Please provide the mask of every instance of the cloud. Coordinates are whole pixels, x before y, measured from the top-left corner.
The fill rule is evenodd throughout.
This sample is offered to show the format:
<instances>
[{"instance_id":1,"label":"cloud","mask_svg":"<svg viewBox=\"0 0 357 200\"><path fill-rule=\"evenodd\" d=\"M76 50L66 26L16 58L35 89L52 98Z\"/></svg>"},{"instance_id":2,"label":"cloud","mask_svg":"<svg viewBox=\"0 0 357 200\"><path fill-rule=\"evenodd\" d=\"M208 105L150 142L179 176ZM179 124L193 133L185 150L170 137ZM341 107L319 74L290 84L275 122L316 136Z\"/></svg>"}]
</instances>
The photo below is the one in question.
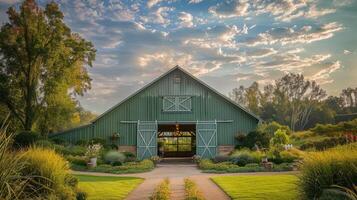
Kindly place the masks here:
<instances>
[{"instance_id":1,"label":"cloud","mask_svg":"<svg viewBox=\"0 0 357 200\"><path fill-rule=\"evenodd\" d=\"M147 7L150 8L161 2L163 0L148 0L147 3Z\"/></svg>"},{"instance_id":2,"label":"cloud","mask_svg":"<svg viewBox=\"0 0 357 200\"><path fill-rule=\"evenodd\" d=\"M343 54L348 55L352 54L352 52L348 50L344 49L346 50L343 50Z\"/></svg>"},{"instance_id":3,"label":"cloud","mask_svg":"<svg viewBox=\"0 0 357 200\"><path fill-rule=\"evenodd\" d=\"M248 2L240 0L241 1L235 0L228 0L230 1L225 1L221 2L216 5L209 8L209 12L216 16L220 18L229 18L234 17L245 16L248 14L249 4Z\"/></svg>"},{"instance_id":4,"label":"cloud","mask_svg":"<svg viewBox=\"0 0 357 200\"><path fill-rule=\"evenodd\" d=\"M189 3L190 4L197 4L203 1L204 0L190 0Z\"/></svg>"},{"instance_id":5,"label":"cloud","mask_svg":"<svg viewBox=\"0 0 357 200\"><path fill-rule=\"evenodd\" d=\"M250 46L267 45L278 44L282 45L293 44L299 44L297 43L306 44L311 43L317 41L326 39L331 38L334 34L336 32L343 30L343 26L335 21L330 23L324 24L316 28L312 28L311 26L304 26L299 29L293 27L291 28L284 27L282 28L273 28L263 33L259 33L257 37L248 40L242 43Z\"/></svg>"},{"instance_id":6,"label":"cloud","mask_svg":"<svg viewBox=\"0 0 357 200\"><path fill-rule=\"evenodd\" d=\"M246 56L248 56L250 58L262 58L276 54L278 52L275 49L271 48L263 48L261 49L256 49L246 52Z\"/></svg>"},{"instance_id":7,"label":"cloud","mask_svg":"<svg viewBox=\"0 0 357 200\"><path fill-rule=\"evenodd\" d=\"M169 7L163 6L165 7L160 7L155 10L151 12L146 16L144 15L139 18L144 22L142 23L154 23L161 24L165 26L166 26L170 23L170 19L168 18L169 14L168 14L169 12L174 10L174 8L173 7Z\"/></svg>"},{"instance_id":8,"label":"cloud","mask_svg":"<svg viewBox=\"0 0 357 200\"><path fill-rule=\"evenodd\" d=\"M333 81L330 76L331 76L332 73L341 68L341 65L339 61L335 61L337 62L329 63L328 63L326 67L310 77L310 79L314 80L320 84L323 85L323 84L332 83Z\"/></svg>"},{"instance_id":9,"label":"cloud","mask_svg":"<svg viewBox=\"0 0 357 200\"><path fill-rule=\"evenodd\" d=\"M193 17L190 13L184 12L180 12L179 14L180 26L183 27L192 27L193 25Z\"/></svg>"},{"instance_id":10,"label":"cloud","mask_svg":"<svg viewBox=\"0 0 357 200\"><path fill-rule=\"evenodd\" d=\"M282 0L278 1L266 0L226 0L215 5L209 8L209 12L216 16L220 18L245 17L246 16L256 16L266 14L273 16L276 21L283 21L288 22L294 19L302 17L314 19L327 14L333 13L337 10L333 9L317 8L316 2L311 1L311 2L303 0Z\"/></svg>"},{"instance_id":11,"label":"cloud","mask_svg":"<svg viewBox=\"0 0 357 200\"><path fill-rule=\"evenodd\" d=\"M345 6L349 5L353 3L353 0L333 0L333 4L336 6Z\"/></svg>"}]
</instances>

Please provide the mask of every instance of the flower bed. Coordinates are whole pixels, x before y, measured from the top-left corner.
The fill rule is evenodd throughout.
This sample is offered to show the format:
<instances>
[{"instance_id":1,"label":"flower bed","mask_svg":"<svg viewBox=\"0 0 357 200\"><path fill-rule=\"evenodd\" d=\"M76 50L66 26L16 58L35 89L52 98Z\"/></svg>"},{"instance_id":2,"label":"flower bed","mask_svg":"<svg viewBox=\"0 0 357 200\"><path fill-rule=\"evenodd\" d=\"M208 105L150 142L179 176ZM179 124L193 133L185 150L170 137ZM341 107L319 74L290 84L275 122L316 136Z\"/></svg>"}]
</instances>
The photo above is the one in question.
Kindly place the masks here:
<instances>
[{"instance_id":1,"label":"flower bed","mask_svg":"<svg viewBox=\"0 0 357 200\"><path fill-rule=\"evenodd\" d=\"M273 165L272 169L267 169L262 166L258 165L260 164L254 163L246 164L245 166L241 166L234 164L231 162L225 162L215 163L211 160L207 159L204 159L199 162L199 168L203 170L203 172L210 173L229 173L250 172L256 172L277 171L289 171L293 170L293 168L292 164L288 163L277 164Z\"/></svg>"},{"instance_id":2,"label":"flower bed","mask_svg":"<svg viewBox=\"0 0 357 200\"><path fill-rule=\"evenodd\" d=\"M155 168L154 167L154 163L150 160L147 159L142 161L126 162L119 166L113 166L109 164L100 164L96 167L92 168L89 168L86 166L71 163L71 169L73 170L80 171L99 172L108 173L119 174L134 173L138 173L150 171Z\"/></svg>"}]
</instances>

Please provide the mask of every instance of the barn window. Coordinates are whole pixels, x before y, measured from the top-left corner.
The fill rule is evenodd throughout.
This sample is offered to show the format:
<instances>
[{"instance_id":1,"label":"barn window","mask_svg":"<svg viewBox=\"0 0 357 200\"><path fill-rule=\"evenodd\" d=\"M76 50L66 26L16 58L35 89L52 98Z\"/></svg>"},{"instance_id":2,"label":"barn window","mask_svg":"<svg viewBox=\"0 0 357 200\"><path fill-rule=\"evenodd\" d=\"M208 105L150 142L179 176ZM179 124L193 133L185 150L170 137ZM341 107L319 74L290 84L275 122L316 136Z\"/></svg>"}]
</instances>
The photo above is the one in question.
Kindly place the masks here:
<instances>
[{"instance_id":1,"label":"barn window","mask_svg":"<svg viewBox=\"0 0 357 200\"><path fill-rule=\"evenodd\" d=\"M178 84L179 83L181 82L181 77L177 74L175 74L174 77L174 83Z\"/></svg>"},{"instance_id":2,"label":"barn window","mask_svg":"<svg viewBox=\"0 0 357 200\"><path fill-rule=\"evenodd\" d=\"M190 111L192 110L191 103L192 97L190 96L164 96L163 99L163 111L166 112L181 112Z\"/></svg>"}]
</instances>

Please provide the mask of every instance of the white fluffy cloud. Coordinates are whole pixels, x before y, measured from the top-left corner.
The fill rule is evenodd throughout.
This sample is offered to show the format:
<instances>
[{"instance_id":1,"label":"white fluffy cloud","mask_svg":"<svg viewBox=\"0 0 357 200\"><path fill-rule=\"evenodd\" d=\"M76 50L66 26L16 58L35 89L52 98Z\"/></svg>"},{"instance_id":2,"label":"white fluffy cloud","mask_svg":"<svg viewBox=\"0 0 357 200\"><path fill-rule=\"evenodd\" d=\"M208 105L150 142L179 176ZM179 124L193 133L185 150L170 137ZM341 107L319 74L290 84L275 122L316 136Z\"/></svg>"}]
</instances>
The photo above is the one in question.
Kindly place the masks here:
<instances>
[{"instance_id":1,"label":"white fluffy cloud","mask_svg":"<svg viewBox=\"0 0 357 200\"><path fill-rule=\"evenodd\" d=\"M227 0L220 2L216 5L209 8L209 12L216 16L220 18L242 17L249 16L255 16L259 15L266 14L273 16L277 21L283 21L287 22L300 17L310 18L314 19L321 16L333 13L337 10L333 9L317 8L316 2L303 0L282 0L278 1L264 0Z\"/></svg>"},{"instance_id":2,"label":"white fluffy cloud","mask_svg":"<svg viewBox=\"0 0 357 200\"><path fill-rule=\"evenodd\" d=\"M300 44L306 44L325 39L331 38L334 34L336 32L343 30L343 26L335 21L330 23L324 24L316 28L312 28L311 26L304 26L298 29L293 27L291 28L274 28L268 31L258 34L258 36L252 39L250 39L243 43L249 46L266 45L280 44L282 45L302 43Z\"/></svg>"},{"instance_id":3,"label":"white fluffy cloud","mask_svg":"<svg viewBox=\"0 0 357 200\"><path fill-rule=\"evenodd\" d=\"M193 16L189 13L185 12L181 12L179 13L180 27L192 27L193 25Z\"/></svg>"}]
</instances>

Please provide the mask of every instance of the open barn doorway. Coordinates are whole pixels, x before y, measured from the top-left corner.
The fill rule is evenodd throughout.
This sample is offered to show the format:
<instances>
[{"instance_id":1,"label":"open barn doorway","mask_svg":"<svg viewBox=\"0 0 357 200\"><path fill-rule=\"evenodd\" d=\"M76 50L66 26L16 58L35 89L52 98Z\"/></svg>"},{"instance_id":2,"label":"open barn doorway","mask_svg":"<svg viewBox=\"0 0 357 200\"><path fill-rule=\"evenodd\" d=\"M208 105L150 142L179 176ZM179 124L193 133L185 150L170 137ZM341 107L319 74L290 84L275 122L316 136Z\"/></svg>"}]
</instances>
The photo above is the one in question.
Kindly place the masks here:
<instances>
[{"instance_id":1,"label":"open barn doorway","mask_svg":"<svg viewBox=\"0 0 357 200\"><path fill-rule=\"evenodd\" d=\"M170 157L192 157L196 152L196 124L158 124L158 155L165 158Z\"/></svg>"}]
</instances>

